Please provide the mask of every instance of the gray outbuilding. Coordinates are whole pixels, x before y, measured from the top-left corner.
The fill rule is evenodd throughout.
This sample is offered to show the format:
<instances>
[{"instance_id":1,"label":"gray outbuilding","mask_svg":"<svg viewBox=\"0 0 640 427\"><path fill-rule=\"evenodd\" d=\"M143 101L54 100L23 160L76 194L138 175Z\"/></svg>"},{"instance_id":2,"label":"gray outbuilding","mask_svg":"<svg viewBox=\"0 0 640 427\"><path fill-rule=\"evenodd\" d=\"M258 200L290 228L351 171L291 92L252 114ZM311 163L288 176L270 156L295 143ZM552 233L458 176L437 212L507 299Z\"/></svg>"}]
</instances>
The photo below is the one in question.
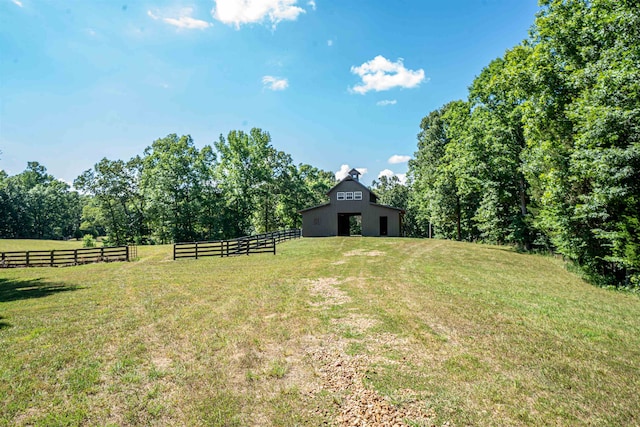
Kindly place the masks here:
<instances>
[{"instance_id":1,"label":"gray outbuilding","mask_svg":"<svg viewBox=\"0 0 640 427\"><path fill-rule=\"evenodd\" d=\"M378 197L359 181L360 172L352 168L347 177L342 180L328 191L329 203L305 209L298 211L302 216L302 236L307 237L347 236L351 234L352 217L360 217L361 236L393 236L397 237L402 235L402 222L404 211L401 209L376 203Z\"/></svg>"}]
</instances>

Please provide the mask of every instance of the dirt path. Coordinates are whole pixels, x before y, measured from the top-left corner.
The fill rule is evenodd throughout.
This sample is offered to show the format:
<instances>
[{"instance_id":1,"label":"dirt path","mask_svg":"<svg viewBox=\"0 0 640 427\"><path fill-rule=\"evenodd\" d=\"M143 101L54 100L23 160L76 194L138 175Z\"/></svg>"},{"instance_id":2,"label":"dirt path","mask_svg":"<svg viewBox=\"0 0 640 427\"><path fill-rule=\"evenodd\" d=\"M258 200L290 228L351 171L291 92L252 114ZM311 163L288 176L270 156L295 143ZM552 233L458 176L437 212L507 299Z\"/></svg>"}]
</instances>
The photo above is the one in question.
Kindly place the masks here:
<instances>
[{"instance_id":1,"label":"dirt path","mask_svg":"<svg viewBox=\"0 0 640 427\"><path fill-rule=\"evenodd\" d=\"M427 411L423 402L411 390L401 391L395 404L365 384L366 372L378 363L392 364L399 362L382 357L382 347L399 347L407 345L406 340L389 333L374 333L370 330L379 323L374 319L353 311L348 317L333 320L337 329L346 329L365 338L361 340L368 350L365 354L348 355L347 349L351 340L334 333L321 336L307 337L304 347L307 358L314 367L319 384L314 393L329 392L335 396L334 401L338 407L338 415L334 422L341 426L432 426L435 413ZM339 288L340 282L333 278L322 278L306 284L315 301L310 304L319 310L330 310L332 306L350 302L350 297Z\"/></svg>"}]
</instances>

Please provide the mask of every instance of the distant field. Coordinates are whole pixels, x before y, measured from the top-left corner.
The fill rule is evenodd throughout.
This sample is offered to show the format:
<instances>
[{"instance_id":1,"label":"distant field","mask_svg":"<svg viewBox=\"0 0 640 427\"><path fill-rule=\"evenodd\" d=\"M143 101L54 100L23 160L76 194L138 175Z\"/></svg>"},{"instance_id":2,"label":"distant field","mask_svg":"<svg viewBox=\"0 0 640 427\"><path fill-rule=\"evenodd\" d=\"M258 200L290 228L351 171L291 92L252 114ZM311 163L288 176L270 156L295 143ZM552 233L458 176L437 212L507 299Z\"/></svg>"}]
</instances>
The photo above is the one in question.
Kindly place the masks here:
<instances>
[{"instance_id":1,"label":"distant field","mask_svg":"<svg viewBox=\"0 0 640 427\"><path fill-rule=\"evenodd\" d=\"M82 240L71 240L67 241L55 240L16 239L0 239L0 252L35 250L48 250L69 249L82 248Z\"/></svg>"},{"instance_id":2,"label":"distant field","mask_svg":"<svg viewBox=\"0 0 640 427\"><path fill-rule=\"evenodd\" d=\"M352 425L362 419L370 425L511 425L566 425L627 426L640 424L640 297L592 287L567 271L558 259L515 253L506 248L435 240L354 237L305 239L279 244L278 254L171 261L171 246L139 247L137 262L95 264L64 268L0 269L0 425L196 425L235 426ZM0 250L16 249L18 244L0 240Z\"/></svg>"}]
</instances>

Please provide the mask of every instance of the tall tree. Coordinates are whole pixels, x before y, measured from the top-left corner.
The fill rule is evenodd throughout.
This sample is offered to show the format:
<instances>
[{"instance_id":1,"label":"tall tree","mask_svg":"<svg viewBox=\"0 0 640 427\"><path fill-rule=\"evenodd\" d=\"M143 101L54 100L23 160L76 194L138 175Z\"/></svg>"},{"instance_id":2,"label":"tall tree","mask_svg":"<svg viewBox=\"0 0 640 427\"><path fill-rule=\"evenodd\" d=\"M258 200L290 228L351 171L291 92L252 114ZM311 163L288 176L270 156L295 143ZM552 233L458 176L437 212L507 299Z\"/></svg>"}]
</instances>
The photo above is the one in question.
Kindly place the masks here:
<instances>
[{"instance_id":1,"label":"tall tree","mask_svg":"<svg viewBox=\"0 0 640 427\"><path fill-rule=\"evenodd\" d=\"M226 198L226 211L230 228L226 234L236 237L251 234L256 231L255 216L261 214L256 214L256 207L260 199L266 205L268 198L268 188L272 178L270 174L271 170L268 160L272 154L273 148L270 144L271 140L270 134L254 127L248 134L242 131L231 131L225 139L221 134L218 141L214 144L219 154L218 178Z\"/></svg>"},{"instance_id":2,"label":"tall tree","mask_svg":"<svg viewBox=\"0 0 640 427\"><path fill-rule=\"evenodd\" d=\"M469 105L463 101L454 101L426 116L421 123L421 131L418 135L418 150L409 164L409 179L414 190L408 206L415 210L416 220L422 224L421 229L426 230L431 224L434 228L434 236L462 240L474 240L478 238L478 231L473 219L478 203L477 179L470 168L473 162L466 147L465 131L470 115Z\"/></svg>"},{"instance_id":3,"label":"tall tree","mask_svg":"<svg viewBox=\"0 0 640 427\"><path fill-rule=\"evenodd\" d=\"M77 192L71 191L69 185L48 174L46 168L37 162L29 162L25 171L17 175L9 177L5 172L0 173L0 236L7 238L27 238L60 239L77 235L80 224L80 218L83 202Z\"/></svg>"},{"instance_id":4,"label":"tall tree","mask_svg":"<svg viewBox=\"0 0 640 427\"><path fill-rule=\"evenodd\" d=\"M145 219L145 201L140 189L141 169L141 160L138 156L127 162L121 160L113 161L104 158L91 169L84 172L74 181L74 187L95 198L101 210L101 220L107 231L108 242L117 245L139 242L146 236Z\"/></svg>"},{"instance_id":5,"label":"tall tree","mask_svg":"<svg viewBox=\"0 0 640 427\"><path fill-rule=\"evenodd\" d=\"M532 153L531 179L539 188L541 209L540 220L558 250L590 272L618 283L632 278L639 282L640 229L638 223L640 207L640 74L640 9L635 1L586 0L558 1L546 0L534 28L533 50L528 62L535 84L525 107L525 126Z\"/></svg>"},{"instance_id":6,"label":"tall tree","mask_svg":"<svg viewBox=\"0 0 640 427\"><path fill-rule=\"evenodd\" d=\"M531 249L535 233L530 208L530 196L524 172L524 161L526 146L521 107L527 96L517 88L523 85L523 78L519 64L527 58L528 52L524 47L518 47L506 53L505 59L499 58L490 63L473 82L469 95L472 111L468 129L469 139L468 147L472 154L476 175L480 181L481 193L480 205L475 217L482 239L493 242L515 244L527 250Z\"/></svg>"},{"instance_id":7,"label":"tall tree","mask_svg":"<svg viewBox=\"0 0 640 427\"><path fill-rule=\"evenodd\" d=\"M210 175L212 165L215 161L215 155L209 147L200 151L195 147L192 139L189 135L178 137L175 133L155 141L144 152L142 175L142 183L144 194L148 201L149 219L155 237L159 242L188 241L198 240L201 236L201 228L198 222L203 206L203 195L204 187L212 182Z\"/></svg>"}]
</instances>

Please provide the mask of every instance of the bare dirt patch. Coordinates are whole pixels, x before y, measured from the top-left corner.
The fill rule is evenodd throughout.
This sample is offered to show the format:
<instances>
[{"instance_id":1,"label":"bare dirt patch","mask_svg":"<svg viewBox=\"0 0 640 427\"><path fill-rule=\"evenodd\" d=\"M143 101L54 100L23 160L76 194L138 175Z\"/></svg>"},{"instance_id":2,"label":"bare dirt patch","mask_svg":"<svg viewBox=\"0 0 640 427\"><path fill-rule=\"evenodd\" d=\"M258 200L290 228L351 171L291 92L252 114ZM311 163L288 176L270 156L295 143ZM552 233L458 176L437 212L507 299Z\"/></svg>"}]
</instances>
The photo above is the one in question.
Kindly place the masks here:
<instances>
[{"instance_id":1,"label":"bare dirt patch","mask_svg":"<svg viewBox=\"0 0 640 427\"><path fill-rule=\"evenodd\" d=\"M347 341L334 335L328 335L321 338L311 337L306 348L306 353L316 370L317 377L320 383L320 390L328 391L334 395L334 401L338 408L335 420L336 424L342 426L385 426L432 425L432 421L435 416L433 412L425 410L419 399L412 395L410 389L404 393L401 406L394 404L376 391L365 386L364 379L367 371L375 362L375 358L368 355L360 355L350 356L345 353Z\"/></svg>"},{"instance_id":2,"label":"bare dirt patch","mask_svg":"<svg viewBox=\"0 0 640 427\"><path fill-rule=\"evenodd\" d=\"M323 300L318 302L310 302L310 305L318 307L325 307L327 306L344 304L350 302L351 298L343 291L336 287L340 282L334 278L321 278L310 282L308 284L309 293L313 296L323 298Z\"/></svg>"},{"instance_id":3,"label":"bare dirt patch","mask_svg":"<svg viewBox=\"0 0 640 427\"><path fill-rule=\"evenodd\" d=\"M379 323L376 319L355 314L352 314L344 318L334 319L330 320L332 324L339 326L344 326L348 327L355 332L360 333L364 333L369 329L375 326Z\"/></svg>"},{"instance_id":4,"label":"bare dirt patch","mask_svg":"<svg viewBox=\"0 0 640 427\"><path fill-rule=\"evenodd\" d=\"M334 407L320 406L310 411L315 415L324 418L333 418L337 426L400 426L415 425L431 425L435 414L425 409L421 399L408 390L401 393L402 404L395 404L365 384L365 377L368 370L377 363L398 363L382 356L386 348L400 348L410 345L409 340L386 333L370 333L371 329L380 323L377 319L351 311L347 316L330 320L338 332L317 336L306 336L302 345L305 359L315 372L313 384L307 384L305 389L312 400L322 393L328 393L333 396ZM337 287L341 282L334 278L324 278L309 282L308 287L311 296L320 297L324 301L311 303L317 307L326 309L334 305L350 302L349 296ZM369 350L363 354L348 355L347 347L354 342L358 342ZM377 251L368 252L351 251L352 255L379 256L385 254ZM360 335L362 339L356 341L339 335L340 331Z\"/></svg>"}]
</instances>

